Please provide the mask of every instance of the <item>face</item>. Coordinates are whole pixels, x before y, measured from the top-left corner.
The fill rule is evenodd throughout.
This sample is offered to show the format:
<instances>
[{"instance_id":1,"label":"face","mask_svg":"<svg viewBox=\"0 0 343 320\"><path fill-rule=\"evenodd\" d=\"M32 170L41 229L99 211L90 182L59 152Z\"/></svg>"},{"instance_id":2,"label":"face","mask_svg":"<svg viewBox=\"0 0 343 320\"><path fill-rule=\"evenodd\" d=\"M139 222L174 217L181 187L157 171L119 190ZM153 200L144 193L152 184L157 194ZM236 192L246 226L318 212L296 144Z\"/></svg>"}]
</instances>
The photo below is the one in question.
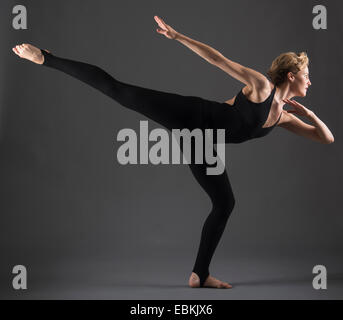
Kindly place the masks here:
<instances>
[{"instance_id":1,"label":"face","mask_svg":"<svg viewBox=\"0 0 343 320\"><path fill-rule=\"evenodd\" d=\"M302 69L296 74L291 77L291 89L294 93L296 96L305 97L308 89L311 84L311 82L309 76L309 70L307 66L306 67Z\"/></svg>"}]
</instances>

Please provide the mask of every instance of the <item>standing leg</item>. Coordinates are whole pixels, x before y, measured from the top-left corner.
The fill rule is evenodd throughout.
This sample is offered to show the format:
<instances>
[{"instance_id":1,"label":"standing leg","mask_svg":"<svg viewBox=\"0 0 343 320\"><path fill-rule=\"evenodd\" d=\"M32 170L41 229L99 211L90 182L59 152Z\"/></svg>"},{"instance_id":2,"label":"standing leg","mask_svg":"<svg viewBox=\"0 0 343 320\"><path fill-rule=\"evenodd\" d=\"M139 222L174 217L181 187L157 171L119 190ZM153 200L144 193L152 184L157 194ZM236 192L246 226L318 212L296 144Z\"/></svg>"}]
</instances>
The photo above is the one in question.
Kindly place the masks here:
<instances>
[{"instance_id":1,"label":"standing leg","mask_svg":"<svg viewBox=\"0 0 343 320\"><path fill-rule=\"evenodd\" d=\"M203 226L199 247L195 263L192 271L197 274L200 279L199 285L194 281L190 280L195 287L203 287L207 278L209 275L209 267L212 257L223 233L229 217L235 205L235 200L229 179L226 170L220 175L206 175L206 168L210 166L205 164L193 164L193 162L189 165L193 175L209 196L212 203L212 208L210 213L206 219ZM215 281L210 281L208 279L206 286L215 286L221 282L219 280ZM214 154L217 154L214 149Z\"/></svg>"}]
</instances>

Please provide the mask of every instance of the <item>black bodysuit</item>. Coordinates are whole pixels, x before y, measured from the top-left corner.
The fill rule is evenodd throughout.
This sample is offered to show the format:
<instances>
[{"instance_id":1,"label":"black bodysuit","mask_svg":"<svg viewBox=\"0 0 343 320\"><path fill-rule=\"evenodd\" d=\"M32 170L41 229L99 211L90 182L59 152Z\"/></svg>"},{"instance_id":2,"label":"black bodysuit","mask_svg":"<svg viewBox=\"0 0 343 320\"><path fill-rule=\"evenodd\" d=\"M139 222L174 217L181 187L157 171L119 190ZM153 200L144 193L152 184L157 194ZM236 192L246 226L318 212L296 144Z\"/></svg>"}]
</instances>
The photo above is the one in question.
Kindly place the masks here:
<instances>
[{"instance_id":1,"label":"black bodysuit","mask_svg":"<svg viewBox=\"0 0 343 320\"><path fill-rule=\"evenodd\" d=\"M179 94L159 91L129 84L119 81L97 66L86 63L58 57L42 50L45 59L43 65L59 70L93 87L113 99L121 105L135 111L160 124L170 130L187 128L191 130L196 128L205 129L225 129L225 143L240 143L250 139L262 137L269 133L277 123L267 128L261 128L267 119L275 92L275 87L269 97L263 103L254 103L248 100L241 90L237 95L233 106L223 103L209 100L194 96L184 96ZM228 219L234 207L235 200L226 170L221 175L207 175L207 169L212 164L207 164L204 156L203 164L195 164L193 159L189 166L194 176L212 201L212 208L203 225L197 257L192 271L200 277L200 286L203 287L205 281L209 274L209 266L214 253L225 228ZM194 144L192 144L192 153L194 156ZM217 156L215 148L212 153Z\"/></svg>"},{"instance_id":2,"label":"black bodysuit","mask_svg":"<svg viewBox=\"0 0 343 320\"><path fill-rule=\"evenodd\" d=\"M226 128L226 143L240 143L255 138L259 138L268 134L276 125L280 121L281 113L275 124L269 127L262 128L268 117L273 99L276 91L276 85L270 95L266 100L260 103L255 103L248 100L241 90L237 95L234 103L232 106L224 103L213 102L213 105L208 104L207 108L208 116L208 124L210 128Z\"/></svg>"}]
</instances>

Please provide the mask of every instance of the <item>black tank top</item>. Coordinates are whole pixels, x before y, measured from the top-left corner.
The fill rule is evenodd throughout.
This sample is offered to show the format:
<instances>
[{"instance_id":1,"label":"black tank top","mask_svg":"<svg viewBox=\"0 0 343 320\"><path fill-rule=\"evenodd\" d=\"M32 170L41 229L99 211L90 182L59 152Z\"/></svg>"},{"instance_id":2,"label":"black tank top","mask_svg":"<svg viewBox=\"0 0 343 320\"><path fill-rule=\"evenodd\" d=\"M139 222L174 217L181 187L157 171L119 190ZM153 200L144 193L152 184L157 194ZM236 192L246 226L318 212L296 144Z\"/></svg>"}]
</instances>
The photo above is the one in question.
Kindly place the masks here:
<instances>
[{"instance_id":1,"label":"black tank top","mask_svg":"<svg viewBox=\"0 0 343 320\"><path fill-rule=\"evenodd\" d=\"M225 129L225 143L240 143L248 140L265 136L272 131L279 121L281 117L281 113L275 124L269 127L262 128L268 117L276 90L276 86L275 86L268 98L264 101L260 103L255 103L248 100L241 90L236 96L234 104L231 106L224 102L222 103L213 101L214 104L205 109L205 114L208 118L206 126L209 128L218 129L222 128Z\"/></svg>"}]
</instances>

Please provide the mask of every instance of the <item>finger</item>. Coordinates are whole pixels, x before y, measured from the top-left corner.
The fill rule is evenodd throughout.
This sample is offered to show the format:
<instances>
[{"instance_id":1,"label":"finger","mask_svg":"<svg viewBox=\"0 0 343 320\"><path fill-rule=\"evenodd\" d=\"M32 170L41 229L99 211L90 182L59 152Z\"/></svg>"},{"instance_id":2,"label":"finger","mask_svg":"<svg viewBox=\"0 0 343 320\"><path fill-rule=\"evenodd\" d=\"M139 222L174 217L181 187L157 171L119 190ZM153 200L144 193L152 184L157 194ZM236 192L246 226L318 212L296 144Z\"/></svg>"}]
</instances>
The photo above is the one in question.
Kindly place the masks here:
<instances>
[{"instance_id":1,"label":"finger","mask_svg":"<svg viewBox=\"0 0 343 320\"><path fill-rule=\"evenodd\" d=\"M284 103L290 105L291 105L291 102L287 100L283 100Z\"/></svg>"},{"instance_id":2,"label":"finger","mask_svg":"<svg viewBox=\"0 0 343 320\"><path fill-rule=\"evenodd\" d=\"M293 101L287 98L285 98L284 101L291 102Z\"/></svg>"},{"instance_id":3,"label":"finger","mask_svg":"<svg viewBox=\"0 0 343 320\"><path fill-rule=\"evenodd\" d=\"M298 102L294 100L295 105L301 107L303 107L303 105L302 105Z\"/></svg>"},{"instance_id":4,"label":"finger","mask_svg":"<svg viewBox=\"0 0 343 320\"><path fill-rule=\"evenodd\" d=\"M161 25L160 26L161 22L158 18L158 16L154 16L154 18L156 22L160 27Z\"/></svg>"},{"instance_id":5,"label":"finger","mask_svg":"<svg viewBox=\"0 0 343 320\"><path fill-rule=\"evenodd\" d=\"M295 110L287 110L288 113L295 113L297 111Z\"/></svg>"},{"instance_id":6,"label":"finger","mask_svg":"<svg viewBox=\"0 0 343 320\"><path fill-rule=\"evenodd\" d=\"M295 102L292 100L287 99L287 102L289 105L296 106Z\"/></svg>"},{"instance_id":7,"label":"finger","mask_svg":"<svg viewBox=\"0 0 343 320\"><path fill-rule=\"evenodd\" d=\"M156 15L156 18L161 22L163 22L162 18L160 18L160 17Z\"/></svg>"},{"instance_id":8,"label":"finger","mask_svg":"<svg viewBox=\"0 0 343 320\"><path fill-rule=\"evenodd\" d=\"M291 102L295 105L300 105L297 101L293 100L290 100L290 102Z\"/></svg>"},{"instance_id":9,"label":"finger","mask_svg":"<svg viewBox=\"0 0 343 320\"><path fill-rule=\"evenodd\" d=\"M159 21L158 22L159 27L162 27L160 28L165 29L165 27L163 23Z\"/></svg>"},{"instance_id":10,"label":"finger","mask_svg":"<svg viewBox=\"0 0 343 320\"><path fill-rule=\"evenodd\" d=\"M167 36L167 31L163 30L158 28L159 29L156 29L157 32L166 36Z\"/></svg>"},{"instance_id":11,"label":"finger","mask_svg":"<svg viewBox=\"0 0 343 320\"><path fill-rule=\"evenodd\" d=\"M159 18L161 23L162 23L162 24L165 30L166 28L167 30L168 25L163 19Z\"/></svg>"},{"instance_id":12,"label":"finger","mask_svg":"<svg viewBox=\"0 0 343 320\"><path fill-rule=\"evenodd\" d=\"M299 110L302 108L295 103L290 104L293 105L291 106L298 110Z\"/></svg>"},{"instance_id":13,"label":"finger","mask_svg":"<svg viewBox=\"0 0 343 320\"><path fill-rule=\"evenodd\" d=\"M163 21L157 16L155 16L155 19L158 24L161 28L164 28L165 27Z\"/></svg>"}]
</instances>

